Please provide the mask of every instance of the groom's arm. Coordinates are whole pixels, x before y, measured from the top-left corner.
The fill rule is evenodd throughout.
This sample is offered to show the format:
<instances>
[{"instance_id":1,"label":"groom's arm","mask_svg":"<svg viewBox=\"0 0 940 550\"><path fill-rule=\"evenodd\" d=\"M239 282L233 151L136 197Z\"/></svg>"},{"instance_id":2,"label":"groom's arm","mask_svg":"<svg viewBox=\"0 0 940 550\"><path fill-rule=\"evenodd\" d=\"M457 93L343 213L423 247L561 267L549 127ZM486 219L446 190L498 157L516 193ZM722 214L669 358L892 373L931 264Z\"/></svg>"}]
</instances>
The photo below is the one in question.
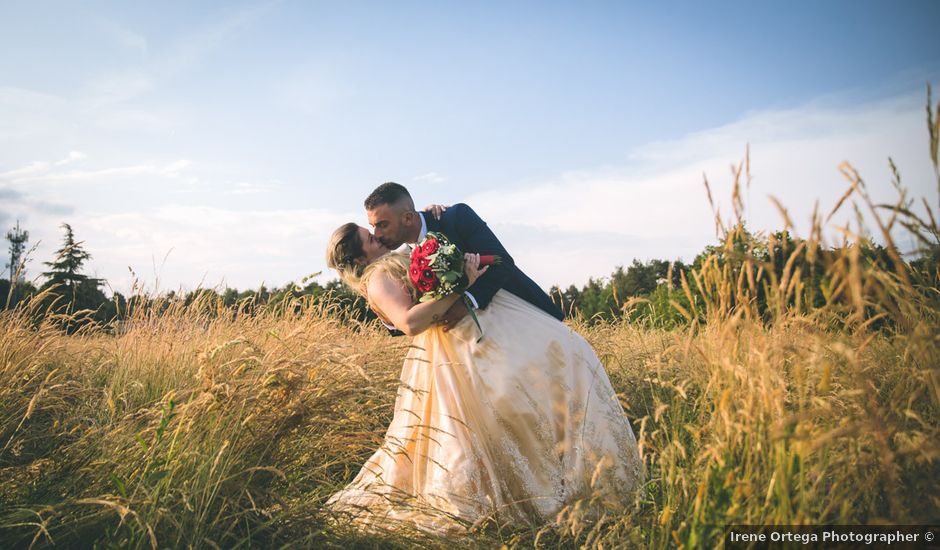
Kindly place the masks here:
<instances>
[{"instance_id":1,"label":"groom's arm","mask_svg":"<svg viewBox=\"0 0 940 550\"><path fill-rule=\"evenodd\" d=\"M485 276L481 277L466 290L472 296L479 308L484 309L488 306L494 295L505 283L511 274L510 269L514 264L513 260L500 242L484 221L466 204L460 203L450 207L456 210L456 229L468 252L478 253L482 255L495 255L500 257L500 263L489 266Z\"/></svg>"}]
</instances>

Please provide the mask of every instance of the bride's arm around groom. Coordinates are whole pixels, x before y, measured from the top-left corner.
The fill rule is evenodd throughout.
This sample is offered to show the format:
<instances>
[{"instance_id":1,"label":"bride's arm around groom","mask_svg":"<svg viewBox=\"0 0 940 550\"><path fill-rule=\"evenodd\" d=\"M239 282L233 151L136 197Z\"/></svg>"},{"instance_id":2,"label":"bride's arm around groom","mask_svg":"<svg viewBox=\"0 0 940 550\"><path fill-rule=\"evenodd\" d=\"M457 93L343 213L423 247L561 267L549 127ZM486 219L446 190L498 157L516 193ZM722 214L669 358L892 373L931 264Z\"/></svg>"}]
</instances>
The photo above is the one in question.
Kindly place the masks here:
<instances>
[{"instance_id":1,"label":"bride's arm around groom","mask_svg":"<svg viewBox=\"0 0 940 550\"><path fill-rule=\"evenodd\" d=\"M455 293L437 300L415 304L411 294L403 289L401 281L389 276L373 276L368 279L367 292L369 299L387 318L389 322L406 335L415 336L437 322L449 307L460 300L461 294ZM471 284L488 271L490 266L480 268L480 254L464 254L464 269Z\"/></svg>"}]
</instances>

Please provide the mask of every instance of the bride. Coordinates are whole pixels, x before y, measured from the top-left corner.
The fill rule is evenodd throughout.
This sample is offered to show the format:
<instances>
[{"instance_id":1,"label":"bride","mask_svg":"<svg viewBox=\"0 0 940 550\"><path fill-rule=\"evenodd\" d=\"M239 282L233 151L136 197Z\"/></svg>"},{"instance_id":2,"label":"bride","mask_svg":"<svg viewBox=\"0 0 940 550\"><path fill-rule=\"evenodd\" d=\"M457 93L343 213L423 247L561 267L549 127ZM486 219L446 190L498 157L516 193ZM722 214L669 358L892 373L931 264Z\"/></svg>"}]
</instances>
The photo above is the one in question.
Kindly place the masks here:
<instances>
[{"instance_id":1,"label":"bride","mask_svg":"<svg viewBox=\"0 0 940 550\"><path fill-rule=\"evenodd\" d=\"M447 332L435 323L460 296L456 295L420 304L408 275L409 257L403 253L391 252L365 228L349 222L334 231L327 252L327 264L337 270L343 281L364 297L379 317L415 339L404 361L393 416L381 447L371 456L350 484L330 497L325 507L366 530L406 525L433 533L458 534L487 521L544 524L553 520L566 506L586 497L603 508L631 502L645 477L634 434L603 367L590 345L575 331L537 307L501 288L487 307L476 312L486 337L477 343L478 329L468 316ZM471 284L488 269L479 269L479 255L466 254L466 271Z\"/></svg>"}]
</instances>

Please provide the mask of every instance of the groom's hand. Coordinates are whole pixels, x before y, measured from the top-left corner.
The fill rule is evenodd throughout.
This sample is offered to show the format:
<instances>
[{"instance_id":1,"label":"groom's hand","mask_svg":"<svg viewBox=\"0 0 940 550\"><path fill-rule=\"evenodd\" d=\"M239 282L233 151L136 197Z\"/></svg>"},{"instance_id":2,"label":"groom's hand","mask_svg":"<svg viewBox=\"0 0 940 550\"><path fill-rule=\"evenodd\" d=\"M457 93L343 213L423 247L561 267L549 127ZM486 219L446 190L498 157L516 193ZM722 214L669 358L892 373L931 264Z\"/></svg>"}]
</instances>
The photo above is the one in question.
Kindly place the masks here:
<instances>
[{"instance_id":1,"label":"groom's hand","mask_svg":"<svg viewBox=\"0 0 940 550\"><path fill-rule=\"evenodd\" d=\"M463 300L458 300L449 308L438 322L445 332L449 331L454 326L470 312Z\"/></svg>"}]
</instances>

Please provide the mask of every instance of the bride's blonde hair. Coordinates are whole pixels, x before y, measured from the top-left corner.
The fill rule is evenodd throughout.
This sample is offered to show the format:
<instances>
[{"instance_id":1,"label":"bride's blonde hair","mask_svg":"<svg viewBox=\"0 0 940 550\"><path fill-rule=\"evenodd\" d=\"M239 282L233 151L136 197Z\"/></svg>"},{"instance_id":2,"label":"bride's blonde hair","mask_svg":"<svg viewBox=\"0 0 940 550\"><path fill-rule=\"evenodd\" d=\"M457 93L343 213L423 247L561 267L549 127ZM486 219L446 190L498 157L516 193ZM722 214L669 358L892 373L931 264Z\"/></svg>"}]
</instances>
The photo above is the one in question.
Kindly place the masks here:
<instances>
[{"instance_id":1,"label":"bride's blonde hair","mask_svg":"<svg viewBox=\"0 0 940 550\"><path fill-rule=\"evenodd\" d=\"M360 284L362 289L361 294L368 300L366 290L369 280L374 273L384 272L389 275L392 279L401 283L408 292L413 302L417 302L417 292L409 277L410 261L410 256L404 253L392 251L382 256L367 266L361 278Z\"/></svg>"},{"instance_id":2,"label":"bride's blonde hair","mask_svg":"<svg viewBox=\"0 0 940 550\"><path fill-rule=\"evenodd\" d=\"M417 300L417 293L409 278L410 259L407 254L395 252L389 252L367 265L358 264L355 260L364 256L361 239L358 232L359 228L357 224L350 222L341 226L333 232L326 250L326 262L329 267L337 271L342 281L353 290L368 300L367 289L368 281L373 274L382 271L386 272L395 280L401 282L410 294L413 300Z\"/></svg>"}]
</instances>

